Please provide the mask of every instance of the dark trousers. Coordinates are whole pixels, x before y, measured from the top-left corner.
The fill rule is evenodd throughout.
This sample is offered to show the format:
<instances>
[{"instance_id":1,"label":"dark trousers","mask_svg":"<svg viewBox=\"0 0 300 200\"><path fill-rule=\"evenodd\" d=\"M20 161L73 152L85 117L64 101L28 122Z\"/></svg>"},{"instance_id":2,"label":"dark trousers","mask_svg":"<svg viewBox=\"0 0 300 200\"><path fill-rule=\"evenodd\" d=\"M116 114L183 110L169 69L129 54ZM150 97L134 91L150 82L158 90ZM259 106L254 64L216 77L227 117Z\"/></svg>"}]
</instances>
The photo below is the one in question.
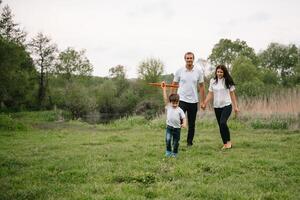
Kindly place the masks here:
<instances>
[{"instance_id":1,"label":"dark trousers","mask_svg":"<svg viewBox=\"0 0 300 200\"><path fill-rule=\"evenodd\" d=\"M233 106L229 105L222 108L214 108L215 113L218 123L221 136L223 143L224 144L226 144L229 140L230 142L230 133L229 129L227 125L227 121L232 111L232 107Z\"/></svg>"},{"instance_id":2,"label":"dark trousers","mask_svg":"<svg viewBox=\"0 0 300 200\"><path fill-rule=\"evenodd\" d=\"M183 113L187 113L188 123L188 127L187 144L189 145L193 145L193 140L195 132L195 126L196 116L198 108L198 103L189 103L182 101L179 102L179 107L185 112Z\"/></svg>"},{"instance_id":3,"label":"dark trousers","mask_svg":"<svg viewBox=\"0 0 300 200\"><path fill-rule=\"evenodd\" d=\"M179 143L180 139L180 135L181 129L179 128L174 128L170 126L167 126L166 131L166 149L168 152L172 152L172 143L173 145L173 153L177 154L178 152ZM172 142L173 139L173 144Z\"/></svg>"}]
</instances>

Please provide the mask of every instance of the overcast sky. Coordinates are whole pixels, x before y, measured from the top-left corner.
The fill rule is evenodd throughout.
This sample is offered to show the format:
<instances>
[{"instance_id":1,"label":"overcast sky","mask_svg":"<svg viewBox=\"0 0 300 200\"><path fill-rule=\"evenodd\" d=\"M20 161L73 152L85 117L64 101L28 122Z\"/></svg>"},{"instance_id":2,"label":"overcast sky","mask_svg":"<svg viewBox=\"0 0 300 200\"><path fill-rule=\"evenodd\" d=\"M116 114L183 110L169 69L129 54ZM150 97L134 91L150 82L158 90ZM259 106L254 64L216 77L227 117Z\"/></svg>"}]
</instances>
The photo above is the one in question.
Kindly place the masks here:
<instances>
[{"instance_id":1,"label":"overcast sky","mask_svg":"<svg viewBox=\"0 0 300 200\"><path fill-rule=\"evenodd\" d=\"M94 67L93 75L100 76L107 76L109 68L120 64L126 67L128 78L137 77L137 67L142 60L152 57L161 59L165 66L165 73L173 73L180 67L184 66L183 54L187 51L191 51L195 53L196 58L207 58L215 44L222 38L226 38L234 40L238 38L246 41L248 45L254 48L256 52L266 48L270 42L277 42L285 44L300 44L300 0L228 0L224 1L218 0L100 0L3 0L2 6L8 4L11 8L15 16L15 21L29 33L29 38L41 32L48 36L58 45L59 49L63 50L70 46L78 50L87 49L87 56Z\"/></svg>"}]
</instances>

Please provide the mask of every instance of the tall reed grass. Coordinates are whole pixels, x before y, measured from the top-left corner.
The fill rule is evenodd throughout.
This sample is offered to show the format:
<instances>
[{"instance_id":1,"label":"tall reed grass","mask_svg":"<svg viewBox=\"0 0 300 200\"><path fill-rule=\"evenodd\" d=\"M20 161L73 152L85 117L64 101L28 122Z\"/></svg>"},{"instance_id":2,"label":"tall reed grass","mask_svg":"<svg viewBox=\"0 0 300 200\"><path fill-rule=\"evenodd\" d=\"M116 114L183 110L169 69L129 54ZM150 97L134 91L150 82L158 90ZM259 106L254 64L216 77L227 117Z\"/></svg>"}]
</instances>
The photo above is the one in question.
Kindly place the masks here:
<instances>
[{"instance_id":1,"label":"tall reed grass","mask_svg":"<svg viewBox=\"0 0 300 200\"><path fill-rule=\"evenodd\" d=\"M238 102L240 111L239 116L231 115L245 122L249 122L253 128L262 128L285 129L289 128L296 129L300 129L300 88L294 88L290 89L279 89L263 95L253 98L246 98L244 97L238 98ZM212 105L210 105L206 112L200 111L200 118L210 118L214 117Z\"/></svg>"},{"instance_id":2,"label":"tall reed grass","mask_svg":"<svg viewBox=\"0 0 300 200\"><path fill-rule=\"evenodd\" d=\"M239 106L241 109L243 114L247 114L254 115L259 114L265 116L283 115L284 116L293 116L297 117L300 113L300 88L294 88L292 89L282 89L274 92L268 95L262 95L259 97L247 99L248 98L241 98L239 101Z\"/></svg>"}]
</instances>

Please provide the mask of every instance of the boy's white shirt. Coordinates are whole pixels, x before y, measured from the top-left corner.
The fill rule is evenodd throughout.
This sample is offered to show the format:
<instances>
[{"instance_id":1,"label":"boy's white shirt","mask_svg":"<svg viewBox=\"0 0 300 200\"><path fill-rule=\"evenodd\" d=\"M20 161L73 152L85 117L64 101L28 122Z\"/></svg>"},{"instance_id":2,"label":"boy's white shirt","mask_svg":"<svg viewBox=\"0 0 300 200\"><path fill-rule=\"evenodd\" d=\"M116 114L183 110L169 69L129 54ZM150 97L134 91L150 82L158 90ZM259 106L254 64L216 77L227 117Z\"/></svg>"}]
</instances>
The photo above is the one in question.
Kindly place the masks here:
<instances>
[{"instance_id":1,"label":"boy's white shirt","mask_svg":"<svg viewBox=\"0 0 300 200\"><path fill-rule=\"evenodd\" d=\"M175 109L170 102L165 106L167 118L166 120L166 124L173 127L174 128L181 128L181 119L183 120L185 118L185 114L182 109L178 106Z\"/></svg>"}]
</instances>

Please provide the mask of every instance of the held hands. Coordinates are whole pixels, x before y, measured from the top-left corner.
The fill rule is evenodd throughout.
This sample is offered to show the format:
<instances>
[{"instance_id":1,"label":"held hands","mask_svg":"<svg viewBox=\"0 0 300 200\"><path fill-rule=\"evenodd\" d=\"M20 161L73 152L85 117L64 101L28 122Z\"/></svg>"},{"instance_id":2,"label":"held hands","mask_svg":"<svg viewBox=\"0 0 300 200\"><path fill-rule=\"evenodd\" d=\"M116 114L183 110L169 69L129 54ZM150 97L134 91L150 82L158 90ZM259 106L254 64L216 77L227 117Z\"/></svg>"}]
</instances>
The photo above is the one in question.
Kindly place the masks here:
<instances>
[{"instance_id":1,"label":"held hands","mask_svg":"<svg viewBox=\"0 0 300 200\"><path fill-rule=\"evenodd\" d=\"M206 108L206 104L207 103L204 102L200 103L200 108L203 110L207 109Z\"/></svg>"}]
</instances>

